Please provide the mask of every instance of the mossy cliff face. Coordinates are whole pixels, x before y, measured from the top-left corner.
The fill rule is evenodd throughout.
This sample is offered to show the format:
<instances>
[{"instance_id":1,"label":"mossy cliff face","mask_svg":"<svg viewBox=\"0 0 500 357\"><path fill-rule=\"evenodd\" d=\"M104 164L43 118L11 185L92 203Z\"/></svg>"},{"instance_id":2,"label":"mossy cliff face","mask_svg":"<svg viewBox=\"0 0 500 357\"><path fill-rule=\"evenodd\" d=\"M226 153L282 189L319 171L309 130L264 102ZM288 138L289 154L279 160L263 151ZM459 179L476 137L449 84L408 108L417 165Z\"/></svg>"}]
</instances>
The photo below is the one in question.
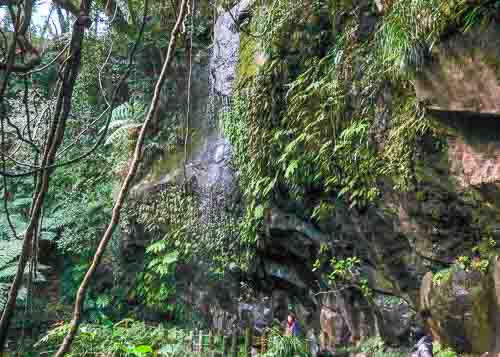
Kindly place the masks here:
<instances>
[{"instance_id":1,"label":"mossy cliff face","mask_svg":"<svg viewBox=\"0 0 500 357\"><path fill-rule=\"evenodd\" d=\"M415 84L416 94L420 99L428 101L430 107L440 110L456 111L466 111L478 113L500 113L500 105L497 100L500 93L499 81L500 77L500 65L498 59L500 55L500 31L495 23L488 26L477 27L464 34L451 36L434 49L434 58L419 75Z\"/></svg>"},{"instance_id":2,"label":"mossy cliff face","mask_svg":"<svg viewBox=\"0 0 500 357\"><path fill-rule=\"evenodd\" d=\"M285 290L288 299L307 311L304 318L306 326L321 334L324 348L330 348L333 343L355 342L376 333L399 343L408 337L415 311L424 308L419 297L423 275L451 266L459 256L479 255L480 260L495 254L500 243L500 160L500 118L500 82L498 76L498 23L491 19L490 27L472 26L470 32L464 33L456 26L447 26L430 52L419 63L410 54L420 52L420 42L408 50L410 55L399 74L385 67L394 58L379 58L381 50L390 40L385 32L393 20L390 15L398 5L384 7L385 2L360 1L300 2L300 10L289 0L286 14L276 10L272 3L257 2L242 39L237 81L240 105L236 115L226 120L227 134L235 147L235 162L246 190L247 210L257 226L257 256L251 274L264 290ZM478 279L473 273L462 272L439 287L432 286L429 307L439 328L434 331L438 339L463 351L484 352L498 348L497 334L498 296L490 272ZM374 293L368 299L358 284L331 294L316 294L333 288L325 277L332 269L327 263L331 257L342 259L351 256L360 257L359 271ZM470 319L451 319L452 312L435 307L442 303L472 315ZM462 300L448 294L464 282L468 297ZM268 17L280 24L270 30L265 23ZM312 267L317 258L323 263L313 272ZM459 330L463 340L450 338ZM261 181L265 187L259 191Z\"/></svg>"}]
</instances>

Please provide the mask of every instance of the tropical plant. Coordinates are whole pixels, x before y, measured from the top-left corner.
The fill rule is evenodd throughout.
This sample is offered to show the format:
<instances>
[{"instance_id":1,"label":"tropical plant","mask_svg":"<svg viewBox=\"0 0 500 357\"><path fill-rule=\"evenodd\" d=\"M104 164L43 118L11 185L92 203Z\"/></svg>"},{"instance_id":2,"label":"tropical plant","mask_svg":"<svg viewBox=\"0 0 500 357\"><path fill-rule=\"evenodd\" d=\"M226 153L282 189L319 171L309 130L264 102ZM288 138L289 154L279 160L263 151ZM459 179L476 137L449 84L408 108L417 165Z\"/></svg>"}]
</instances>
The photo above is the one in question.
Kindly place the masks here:
<instances>
[{"instance_id":1,"label":"tropical plant","mask_svg":"<svg viewBox=\"0 0 500 357\"><path fill-rule=\"evenodd\" d=\"M143 271L138 278L137 292L143 299L146 306L160 312L171 312L175 310L175 305L169 302L176 292L175 269L178 258L178 251L168 251L169 244L165 240L161 240L154 243L148 247L146 253L147 259L147 263Z\"/></svg>"},{"instance_id":2,"label":"tropical plant","mask_svg":"<svg viewBox=\"0 0 500 357\"><path fill-rule=\"evenodd\" d=\"M457 353L450 348L443 346L440 344L436 342L434 343L433 344L433 350L434 356L439 357L456 357L458 356Z\"/></svg>"},{"instance_id":3,"label":"tropical plant","mask_svg":"<svg viewBox=\"0 0 500 357\"><path fill-rule=\"evenodd\" d=\"M146 107L144 103L138 100L133 100L121 104L113 110L112 116L109 127L111 133L108 137L105 143L107 145L112 144L121 147L126 140L130 137L130 131L139 128L142 124L142 120L144 117Z\"/></svg>"},{"instance_id":4,"label":"tropical plant","mask_svg":"<svg viewBox=\"0 0 500 357\"><path fill-rule=\"evenodd\" d=\"M263 357L286 357L293 356L306 357L310 356L309 348L305 340L299 337L295 336L284 336L279 328L272 328L268 340L268 348L267 352L263 354Z\"/></svg>"},{"instance_id":5,"label":"tropical plant","mask_svg":"<svg viewBox=\"0 0 500 357\"><path fill-rule=\"evenodd\" d=\"M463 31L467 31L477 25L491 20L500 7L500 1L494 0L473 2L465 1L430 0L396 0L392 4L377 34L377 40L383 59L396 76L406 76L422 69L430 55L432 47L441 40L441 36L447 31L453 28L459 28Z\"/></svg>"},{"instance_id":6,"label":"tropical plant","mask_svg":"<svg viewBox=\"0 0 500 357\"><path fill-rule=\"evenodd\" d=\"M0 239L0 313L4 309L8 292L10 287L10 282L13 278L16 272L16 266L17 268L16 260L21 253L22 245L22 241L17 239Z\"/></svg>"},{"instance_id":7,"label":"tropical plant","mask_svg":"<svg viewBox=\"0 0 500 357\"><path fill-rule=\"evenodd\" d=\"M184 343L188 335L182 330L174 328L170 328L160 325L154 326L148 325L143 322L127 319L116 323L108 322L100 324L83 324L72 346L72 351L67 355L77 357L93 356L96 354L107 354L115 356L132 357L140 357L151 356L160 351L170 357L178 357L185 356L187 352L184 347ZM54 328L38 341L35 347L37 351L49 352L59 345L68 330L69 325L65 324Z\"/></svg>"},{"instance_id":8,"label":"tropical plant","mask_svg":"<svg viewBox=\"0 0 500 357\"><path fill-rule=\"evenodd\" d=\"M19 238L24 232L28 224L27 219L27 214L32 198L23 195L26 193L21 188L13 194L14 198L8 203L9 211L9 215L3 210L1 211L0 222L0 312L5 306L7 293L11 282L16 274L17 266L17 259L21 253L23 242ZM39 240L47 240L52 241L57 237L61 227L74 219L74 216L69 215L62 210L55 209L53 210L45 210L40 229L38 230ZM37 271L36 278L32 281L36 283L45 281L44 274ZM25 288L18 297L18 301L24 301L27 292ZM44 267L38 264L38 268L44 268Z\"/></svg>"}]
</instances>

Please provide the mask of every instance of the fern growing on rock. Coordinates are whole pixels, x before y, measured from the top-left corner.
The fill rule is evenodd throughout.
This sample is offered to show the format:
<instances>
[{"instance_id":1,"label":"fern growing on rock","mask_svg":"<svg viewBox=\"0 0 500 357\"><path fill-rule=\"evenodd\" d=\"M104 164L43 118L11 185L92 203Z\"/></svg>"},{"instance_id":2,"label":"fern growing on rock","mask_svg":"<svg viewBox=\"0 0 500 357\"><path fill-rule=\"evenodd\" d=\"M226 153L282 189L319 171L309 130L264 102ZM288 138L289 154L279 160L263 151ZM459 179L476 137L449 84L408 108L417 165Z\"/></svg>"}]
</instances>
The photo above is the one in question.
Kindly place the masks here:
<instances>
[{"instance_id":1,"label":"fern growing on rock","mask_svg":"<svg viewBox=\"0 0 500 357\"><path fill-rule=\"evenodd\" d=\"M106 145L110 144L120 146L122 143L127 141L129 130L138 128L142 125L141 120L144 116L145 112L145 104L138 101L130 101L132 102L127 102L120 105L113 110L111 121L108 129L113 132L111 134L107 139L105 143Z\"/></svg>"},{"instance_id":2,"label":"fern growing on rock","mask_svg":"<svg viewBox=\"0 0 500 357\"><path fill-rule=\"evenodd\" d=\"M22 247L23 240L11 239L7 240L2 238L0 241L0 311L3 311L6 303L8 293L10 286L10 282L14 276L16 272L16 260L20 254Z\"/></svg>"}]
</instances>

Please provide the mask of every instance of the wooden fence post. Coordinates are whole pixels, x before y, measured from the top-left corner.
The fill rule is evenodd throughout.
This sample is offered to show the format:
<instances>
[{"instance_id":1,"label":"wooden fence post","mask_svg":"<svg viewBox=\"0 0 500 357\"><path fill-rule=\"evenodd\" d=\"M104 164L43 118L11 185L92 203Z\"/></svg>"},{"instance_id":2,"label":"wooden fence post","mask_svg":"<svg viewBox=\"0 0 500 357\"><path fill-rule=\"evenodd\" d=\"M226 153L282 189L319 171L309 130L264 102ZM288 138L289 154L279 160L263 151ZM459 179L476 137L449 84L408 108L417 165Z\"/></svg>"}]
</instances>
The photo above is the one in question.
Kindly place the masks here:
<instances>
[{"instance_id":1,"label":"wooden fence post","mask_svg":"<svg viewBox=\"0 0 500 357\"><path fill-rule=\"evenodd\" d=\"M226 335L223 335L222 340L222 347L223 357L228 357L228 339Z\"/></svg>"},{"instance_id":2,"label":"wooden fence post","mask_svg":"<svg viewBox=\"0 0 500 357\"><path fill-rule=\"evenodd\" d=\"M250 357L251 355L252 335L252 329L248 327L247 327L245 331L245 336L244 353L245 357Z\"/></svg>"},{"instance_id":3,"label":"wooden fence post","mask_svg":"<svg viewBox=\"0 0 500 357\"><path fill-rule=\"evenodd\" d=\"M231 357L237 357L238 353L237 349L238 347L238 335L237 331L234 331L232 336L231 353Z\"/></svg>"},{"instance_id":4,"label":"wooden fence post","mask_svg":"<svg viewBox=\"0 0 500 357\"><path fill-rule=\"evenodd\" d=\"M213 337L213 341L214 349L217 349L218 348L219 340L220 335L216 332Z\"/></svg>"},{"instance_id":5,"label":"wooden fence post","mask_svg":"<svg viewBox=\"0 0 500 357\"><path fill-rule=\"evenodd\" d=\"M265 333L263 333L260 338L261 340L261 344L260 342L261 348L261 353L263 353L267 352L267 341Z\"/></svg>"},{"instance_id":6,"label":"wooden fence post","mask_svg":"<svg viewBox=\"0 0 500 357\"><path fill-rule=\"evenodd\" d=\"M203 338L203 331L201 330L199 330L199 352L203 352L204 351Z\"/></svg>"}]
</instances>

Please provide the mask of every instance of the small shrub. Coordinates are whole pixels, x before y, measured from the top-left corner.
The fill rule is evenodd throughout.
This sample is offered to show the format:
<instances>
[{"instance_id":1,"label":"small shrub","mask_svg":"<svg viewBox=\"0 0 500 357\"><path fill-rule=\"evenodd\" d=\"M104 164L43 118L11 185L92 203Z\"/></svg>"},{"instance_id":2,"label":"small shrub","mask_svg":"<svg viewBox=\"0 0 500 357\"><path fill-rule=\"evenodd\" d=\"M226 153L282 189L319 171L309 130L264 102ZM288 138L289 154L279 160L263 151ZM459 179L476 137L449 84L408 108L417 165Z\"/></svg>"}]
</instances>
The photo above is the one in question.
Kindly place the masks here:
<instances>
[{"instance_id":1,"label":"small shrub","mask_svg":"<svg viewBox=\"0 0 500 357\"><path fill-rule=\"evenodd\" d=\"M458 356L456 352L449 348L444 347L439 344L440 343L435 342L433 345L433 347L434 357L456 357Z\"/></svg>"},{"instance_id":2,"label":"small shrub","mask_svg":"<svg viewBox=\"0 0 500 357\"><path fill-rule=\"evenodd\" d=\"M383 352L385 348L385 344L381 337L376 336L378 337L373 337L366 340L361 343L359 347L359 351L370 355L374 355L378 353Z\"/></svg>"},{"instance_id":3,"label":"small shrub","mask_svg":"<svg viewBox=\"0 0 500 357\"><path fill-rule=\"evenodd\" d=\"M269 339L269 348L267 352L262 357L287 357L291 356L306 357L310 356L309 349L307 345L306 341L301 338L293 336L284 336L279 329L275 328L271 330L271 333Z\"/></svg>"},{"instance_id":4,"label":"small shrub","mask_svg":"<svg viewBox=\"0 0 500 357\"><path fill-rule=\"evenodd\" d=\"M183 345L186 335L183 330L175 329L169 329L161 325L155 326L146 325L145 323L127 319L114 324L110 323L106 324L83 324L72 345L72 349L69 356L94 356L97 354L119 356L152 356L156 351L161 350L166 356L173 357L178 357L187 355ZM40 340L35 346L38 351L51 352L59 346L69 329L69 324L64 324L49 331L47 335Z\"/></svg>"}]
</instances>

